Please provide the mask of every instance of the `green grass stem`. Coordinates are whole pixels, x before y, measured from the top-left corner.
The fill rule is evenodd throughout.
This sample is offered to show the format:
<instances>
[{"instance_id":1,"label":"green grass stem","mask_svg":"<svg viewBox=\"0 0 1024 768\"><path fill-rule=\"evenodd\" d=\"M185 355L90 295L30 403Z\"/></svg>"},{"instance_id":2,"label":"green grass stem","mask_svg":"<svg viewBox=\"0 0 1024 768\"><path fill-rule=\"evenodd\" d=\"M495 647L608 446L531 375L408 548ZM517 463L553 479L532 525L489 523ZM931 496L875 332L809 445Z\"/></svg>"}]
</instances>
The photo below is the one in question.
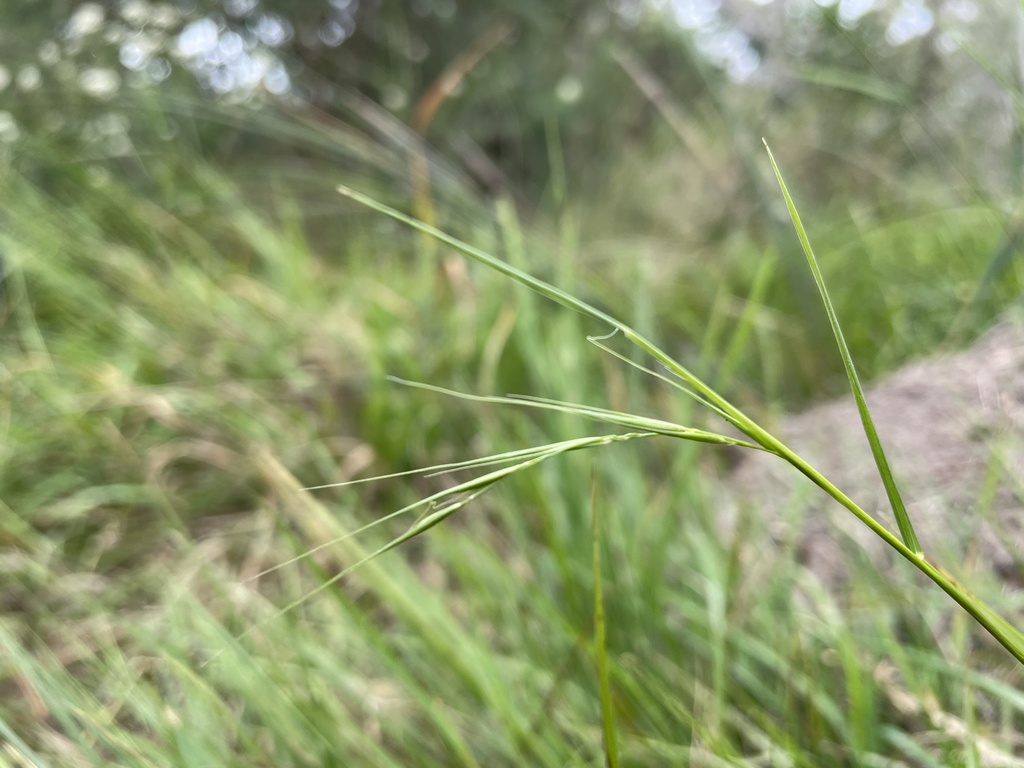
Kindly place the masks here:
<instances>
[{"instance_id":1,"label":"green grass stem","mask_svg":"<svg viewBox=\"0 0 1024 768\"><path fill-rule=\"evenodd\" d=\"M339 186L337 191L357 202L433 237L466 256L532 289L549 299L622 332L625 337L679 377L718 412L764 449L783 458L853 514L887 544L925 574L960 605L1020 662L1024 665L1024 635L943 570L925 559L914 536L909 538L913 546L907 544L854 502L810 464L660 348L624 323L564 291L443 232L347 187ZM453 509L442 516L431 516L429 524L400 537L403 542L452 513ZM396 540L379 551L387 551L401 542Z\"/></svg>"},{"instance_id":2,"label":"green grass stem","mask_svg":"<svg viewBox=\"0 0 1024 768\"><path fill-rule=\"evenodd\" d=\"M594 641L599 683L603 740L606 768L620 768L619 751L608 663L608 654L606 634L606 621L602 588L602 581L600 531L600 518L597 507L597 476L592 472L591 483L591 524L594 607Z\"/></svg>"}]
</instances>

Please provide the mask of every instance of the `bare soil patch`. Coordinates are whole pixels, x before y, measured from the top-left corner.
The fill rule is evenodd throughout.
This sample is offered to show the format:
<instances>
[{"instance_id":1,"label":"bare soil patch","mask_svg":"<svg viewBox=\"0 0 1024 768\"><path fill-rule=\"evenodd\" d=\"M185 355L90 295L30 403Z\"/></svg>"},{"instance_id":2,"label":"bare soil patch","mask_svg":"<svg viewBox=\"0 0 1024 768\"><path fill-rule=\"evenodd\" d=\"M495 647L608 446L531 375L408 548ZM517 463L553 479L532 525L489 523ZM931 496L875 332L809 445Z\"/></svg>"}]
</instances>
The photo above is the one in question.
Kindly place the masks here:
<instances>
[{"instance_id":1,"label":"bare soil patch","mask_svg":"<svg viewBox=\"0 0 1024 768\"><path fill-rule=\"evenodd\" d=\"M868 388L867 400L925 552L944 564L970 562L989 568L1009 583L1024 584L1024 315L1006 318L966 350L913 362ZM862 547L881 569L891 562L887 547L846 511L788 465L774 457L748 452L726 479L740 504L750 504L768 514L774 538L798 537L798 555L821 579L833 585L841 582L857 547ZM772 426L785 442L804 456L856 502L896 529L851 395L784 418Z\"/></svg>"}]
</instances>

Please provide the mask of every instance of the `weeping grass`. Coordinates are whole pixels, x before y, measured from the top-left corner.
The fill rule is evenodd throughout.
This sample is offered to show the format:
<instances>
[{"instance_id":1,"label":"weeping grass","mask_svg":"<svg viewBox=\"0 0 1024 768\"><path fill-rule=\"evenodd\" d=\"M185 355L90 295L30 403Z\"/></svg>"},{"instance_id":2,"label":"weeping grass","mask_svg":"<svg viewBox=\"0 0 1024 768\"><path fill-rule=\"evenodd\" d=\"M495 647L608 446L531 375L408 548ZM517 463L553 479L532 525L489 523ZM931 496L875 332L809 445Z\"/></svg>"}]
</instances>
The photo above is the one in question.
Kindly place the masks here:
<instances>
[{"instance_id":1,"label":"weeping grass","mask_svg":"<svg viewBox=\"0 0 1024 768\"><path fill-rule=\"evenodd\" d=\"M812 466L680 363L627 325L579 299L429 225L409 217L368 197L343 186L337 189L340 193L428 235L545 297L598 321L606 323L682 380L689 387L682 390L745 434L760 447L786 461L825 491L955 600L1008 651L1024 665L1024 635L943 569L929 561L924 555L906 511L873 423L855 367L799 214L769 148L769 157L824 304L857 404L865 432L899 526L902 541L876 519L850 499ZM723 436L677 427L676 437L703 442L725 441ZM583 415L593 415L601 411L592 407L563 403L549 406ZM616 414L620 424L626 415Z\"/></svg>"},{"instance_id":2,"label":"weeping grass","mask_svg":"<svg viewBox=\"0 0 1024 768\"><path fill-rule=\"evenodd\" d=\"M0 623L0 766L555 766L634 765L963 765L1014 760L1024 722L1019 667L939 596L856 567L846 600L828 594L787 554L769 555L764 521L749 509L731 538L719 533L717 491L693 468L727 444L765 452L758 440L690 428L696 406L716 403L659 362L647 364L601 321L554 306L519 285L472 272L472 300L438 299L437 272L383 220L317 203L346 228L342 255L320 252L301 232L306 209L282 189L270 210L253 205L229 174L206 167L184 189L161 198L113 176L72 201L53 197L14 172L0 182L8 224L0 236L9 273L2 310L0 536L4 615ZM721 298L701 319L692 373L721 392L775 348L770 269L753 248L740 262L750 275L727 289L700 284L650 310L672 323L704 293ZM554 247L540 225L522 226L508 204L498 204L495 220L448 201L439 209L467 241L483 243L524 271L538 268L534 249L575 280L570 243L583 237L567 217ZM858 363L868 331L846 310L859 301L842 280L829 281ZM1020 610L1014 596L989 583L984 594L1002 614ZM456 390L507 391L534 392L546 398L455 397ZM886 253L900 238L872 232L872 247ZM627 326L654 336L639 307ZM206 222L180 203L186 194L201 202ZM977 237L974 218L963 227L965 243ZM919 255L944 258L923 238ZM391 482L349 482L379 472ZM938 643L930 627L954 626Z\"/></svg>"}]
</instances>

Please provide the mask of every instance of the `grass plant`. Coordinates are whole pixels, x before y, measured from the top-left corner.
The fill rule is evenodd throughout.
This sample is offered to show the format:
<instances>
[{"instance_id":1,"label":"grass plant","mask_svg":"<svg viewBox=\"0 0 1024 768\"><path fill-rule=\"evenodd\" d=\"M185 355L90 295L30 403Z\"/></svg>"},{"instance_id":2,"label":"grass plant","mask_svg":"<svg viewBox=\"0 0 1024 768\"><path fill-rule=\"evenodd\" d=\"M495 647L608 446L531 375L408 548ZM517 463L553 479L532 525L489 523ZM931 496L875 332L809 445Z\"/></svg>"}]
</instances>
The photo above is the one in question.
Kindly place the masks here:
<instances>
[{"instance_id":1,"label":"grass plant","mask_svg":"<svg viewBox=\"0 0 1024 768\"><path fill-rule=\"evenodd\" d=\"M569 194L556 222L523 224L509 203L499 202L495 217L436 188L438 217L524 273L554 274L608 316L625 315L636 338L680 336L699 382L713 382L720 401L621 344L626 330L602 341L610 323L553 305L523 286L469 267L466 284L450 281L388 220L330 206L336 163L350 163L355 144L290 185L205 164L198 152L162 149L94 168L48 150L55 173L34 175L7 168L0 181L5 223L0 239L7 275L0 312L0 601L0 766L521 766L623 765L1012 765L1019 762L1024 719L1021 668L941 596L855 565L845 599L828 593L785 550L771 552L766 521L748 508L731 536L721 535L719 490L698 467L723 442L766 448L758 439L694 428L699 400L675 397L680 385L744 425L727 405L753 388L781 396L773 360L828 357L790 324L769 265L781 257L737 237L719 272L689 271L669 296L664 275L640 268L647 244L623 243L623 258L608 259ZM869 358L880 329L917 328L918 313L940 328L960 307L947 305L956 285L981 274L996 213L979 205L922 228L913 221L829 221L824 235L828 254L855 255L895 275L886 302L870 303L864 279L845 279L845 257L821 261L853 357L875 372L925 350L933 331L900 337ZM536 392L551 399L440 399L435 387L388 384L385 374L467 390ZM979 574L979 592L1002 615L1020 614L1019 596ZM992 293L998 299L1019 290L1019 274L1010 267ZM911 262L947 281L921 292ZM403 475L403 482L343 484L372 474ZM404 165L375 147L372 167ZM350 184L372 189L373 174L354 172ZM993 303L973 320L975 333L994 315ZM585 355L587 335L611 355ZM380 522L381 511L408 508L403 516ZM428 476L409 467L434 465L440 474ZM887 262L902 247L913 259ZM577 257L591 245L597 262Z\"/></svg>"},{"instance_id":2,"label":"grass plant","mask_svg":"<svg viewBox=\"0 0 1024 768\"><path fill-rule=\"evenodd\" d=\"M873 424L855 367L804 227L774 158L768 149L771 162L820 293L855 396L865 432L899 526L902 540L887 529L873 516L860 507L812 466L694 374L650 341L622 322L567 293L436 229L345 187L339 187L340 193L433 237L463 254L569 308L609 325L684 382L683 391L748 436L754 444L735 443L749 448L760 447L786 461L831 496L954 599L1020 662L1024 665L1024 635L944 570L931 562L923 555ZM658 431L687 440L728 443L725 436L675 425ZM581 405L527 401L537 405L545 405L581 415L592 416L603 410ZM615 424L631 424L628 414L614 414ZM409 535L415 535L425 529L414 526ZM514 466L514 471L528 468L532 463ZM442 518L435 516L430 518L431 527Z\"/></svg>"}]
</instances>

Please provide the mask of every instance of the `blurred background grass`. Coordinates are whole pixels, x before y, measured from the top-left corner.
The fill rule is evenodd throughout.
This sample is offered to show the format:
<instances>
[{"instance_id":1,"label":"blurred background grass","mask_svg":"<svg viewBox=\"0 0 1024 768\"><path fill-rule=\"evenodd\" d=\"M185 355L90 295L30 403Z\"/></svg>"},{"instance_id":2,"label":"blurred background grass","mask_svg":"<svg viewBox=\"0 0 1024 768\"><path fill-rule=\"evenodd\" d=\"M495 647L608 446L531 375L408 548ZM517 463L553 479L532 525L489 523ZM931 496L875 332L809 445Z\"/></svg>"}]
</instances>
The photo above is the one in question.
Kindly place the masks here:
<instances>
[{"instance_id":1,"label":"blurred background grass","mask_svg":"<svg viewBox=\"0 0 1024 768\"><path fill-rule=\"evenodd\" d=\"M710 448L671 444L615 446L596 456L570 456L497 489L453 519L238 641L233 639L403 529L401 522L324 549L302 563L262 572L451 482L440 476L303 495L299 488L425 466L577 436L590 424L455 401L385 383L387 374L480 393L523 392L692 421L689 406L584 343L598 329L337 196L339 182L373 195L587 298L655 338L755 414L791 409L843 392L846 379L759 144L771 141L810 229L854 356L869 379L921 354L968 343L1021 295L1021 9L976 2L597 2L357 2L39 3L16 0L0 10L0 399L4 429L0 452L0 766L595 765L603 761L593 631L589 539L590 469L596 470L604 534L608 647L624 765L1021 765L1021 675L1008 656L979 638L942 595L884 581L865 564L838 602L786 553L763 550L765 522L752 509L734 538L722 540L713 522L724 504ZM1010 613L1014 597L979 576L979 592Z\"/></svg>"}]
</instances>

